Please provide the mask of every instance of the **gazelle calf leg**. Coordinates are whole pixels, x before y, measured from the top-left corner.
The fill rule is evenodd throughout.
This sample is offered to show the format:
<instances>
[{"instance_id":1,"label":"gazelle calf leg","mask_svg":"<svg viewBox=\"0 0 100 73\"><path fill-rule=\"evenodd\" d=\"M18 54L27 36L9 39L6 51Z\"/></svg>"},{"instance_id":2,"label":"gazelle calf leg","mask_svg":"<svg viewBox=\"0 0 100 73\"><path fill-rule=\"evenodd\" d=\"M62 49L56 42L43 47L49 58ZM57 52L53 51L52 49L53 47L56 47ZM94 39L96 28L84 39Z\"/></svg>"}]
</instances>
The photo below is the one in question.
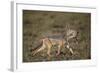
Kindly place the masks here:
<instances>
[{"instance_id":1,"label":"gazelle calf leg","mask_svg":"<svg viewBox=\"0 0 100 73\"><path fill-rule=\"evenodd\" d=\"M76 36L75 39L76 44L78 44L78 40Z\"/></svg>"},{"instance_id":2,"label":"gazelle calf leg","mask_svg":"<svg viewBox=\"0 0 100 73\"><path fill-rule=\"evenodd\" d=\"M69 48L70 51L72 55L73 54L75 53L73 51L72 48Z\"/></svg>"},{"instance_id":3,"label":"gazelle calf leg","mask_svg":"<svg viewBox=\"0 0 100 73\"><path fill-rule=\"evenodd\" d=\"M72 49L69 45L68 43L67 47L71 53L71 54L75 54L74 53Z\"/></svg>"}]
</instances>

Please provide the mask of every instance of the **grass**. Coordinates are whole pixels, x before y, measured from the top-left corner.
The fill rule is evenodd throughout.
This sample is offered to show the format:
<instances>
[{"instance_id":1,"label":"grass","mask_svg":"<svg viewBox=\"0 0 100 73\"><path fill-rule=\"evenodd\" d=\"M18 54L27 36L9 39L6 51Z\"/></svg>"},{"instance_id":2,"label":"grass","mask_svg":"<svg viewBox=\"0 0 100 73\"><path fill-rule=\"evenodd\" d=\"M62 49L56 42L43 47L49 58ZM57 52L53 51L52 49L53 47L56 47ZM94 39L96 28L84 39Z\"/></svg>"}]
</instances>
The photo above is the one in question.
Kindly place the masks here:
<instances>
[{"instance_id":1,"label":"grass","mask_svg":"<svg viewBox=\"0 0 100 73\"><path fill-rule=\"evenodd\" d=\"M91 39L91 34L89 33L91 33L90 29L91 31L91 14L89 13L80 13L64 12L58 12L42 11L37 11L27 10L23 10L23 62L31 62L54 61L71 60L82 60L91 59L91 43L90 45ZM39 40L44 37L47 36L55 34L62 34L62 36L65 32L65 27L67 24L65 23L69 23L70 24L70 28L75 30L79 32L78 37L77 35L78 40L78 44L75 44L75 41L73 40L70 41L70 43L72 46L73 50L75 54L76 55L71 55L69 51L67 50L69 49L61 49L61 54L58 56L56 56L57 48L57 46L52 47L52 53L51 51L52 57L49 58L46 53L47 50L46 49L38 53L34 56L31 55L30 49L34 48L35 47L39 44Z\"/></svg>"}]
</instances>

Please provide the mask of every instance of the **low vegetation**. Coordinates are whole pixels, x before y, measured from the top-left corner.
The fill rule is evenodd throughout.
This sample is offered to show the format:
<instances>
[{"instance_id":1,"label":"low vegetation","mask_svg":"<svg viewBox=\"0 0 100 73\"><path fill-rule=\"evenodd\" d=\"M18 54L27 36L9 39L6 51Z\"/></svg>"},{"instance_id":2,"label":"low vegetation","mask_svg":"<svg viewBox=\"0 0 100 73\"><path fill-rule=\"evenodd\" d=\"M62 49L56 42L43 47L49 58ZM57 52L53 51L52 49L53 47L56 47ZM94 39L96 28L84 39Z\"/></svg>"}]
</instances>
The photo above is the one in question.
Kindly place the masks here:
<instances>
[{"instance_id":1,"label":"low vegetation","mask_svg":"<svg viewBox=\"0 0 100 73\"><path fill-rule=\"evenodd\" d=\"M90 35L91 31L90 31L91 29L91 14L89 13L80 13L64 12L58 12L42 11L37 11L27 10L23 10L23 62L32 62L49 61L55 61L72 60L82 60L91 59L91 33ZM40 43L39 40L44 37L51 35L57 34L64 35L65 31L65 26L68 24L66 23L70 24L70 28L75 30L79 32L77 37L78 41L78 43L77 45L73 38L71 41L70 39L70 43L72 47L75 54L73 55L71 55L69 51L67 51L69 50L64 48L60 50L62 51L61 52L59 56L56 56L57 50L57 46L53 46L52 49L52 53L51 51L52 56L49 58L46 52L47 51L46 49L40 52L33 56L31 54L30 49L33 49Z\"/></svg>"}]
</instances>

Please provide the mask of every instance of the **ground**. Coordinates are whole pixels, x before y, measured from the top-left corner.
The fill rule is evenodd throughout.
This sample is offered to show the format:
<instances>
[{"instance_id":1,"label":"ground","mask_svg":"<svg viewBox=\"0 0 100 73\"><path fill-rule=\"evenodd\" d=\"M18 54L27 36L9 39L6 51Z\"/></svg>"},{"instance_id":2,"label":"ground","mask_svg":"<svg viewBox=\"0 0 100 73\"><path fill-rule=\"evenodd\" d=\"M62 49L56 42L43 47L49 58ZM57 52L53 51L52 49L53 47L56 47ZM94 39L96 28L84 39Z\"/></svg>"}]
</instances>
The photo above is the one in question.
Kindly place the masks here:
<instances>
[{"instance_id":1,"label":"ground","mask_svg":"<svg viewBox=\"0 0 100 73\"><path fill-rule=\"evenodd\" d=\"M45 11L41 11L27 10L23 10L23 62L32 62L49 61L54 61L71 60L82 60L91 59L91 14L89 13L81 13L65 12L59 12ZM77 40L78 38L78 43L77 45L74 39L70 40L70 43L73 49L74 53L73 55L71 54L70 53L68 49L63 48L62 47L61 52L59 56L56 56L57 50L57 46L52 47L52 53L51 51L52 56L50 57L49 58L46 52L47 51L46 49L40 52L33 56L31 54L30 49L33 49L41 43L38 41L44 37L54 35L60 34L64 35L65 33L65 26L68 25L69 25L70 29L73 29L77 31L78 33Z\"/></svg>"}]
</instances>

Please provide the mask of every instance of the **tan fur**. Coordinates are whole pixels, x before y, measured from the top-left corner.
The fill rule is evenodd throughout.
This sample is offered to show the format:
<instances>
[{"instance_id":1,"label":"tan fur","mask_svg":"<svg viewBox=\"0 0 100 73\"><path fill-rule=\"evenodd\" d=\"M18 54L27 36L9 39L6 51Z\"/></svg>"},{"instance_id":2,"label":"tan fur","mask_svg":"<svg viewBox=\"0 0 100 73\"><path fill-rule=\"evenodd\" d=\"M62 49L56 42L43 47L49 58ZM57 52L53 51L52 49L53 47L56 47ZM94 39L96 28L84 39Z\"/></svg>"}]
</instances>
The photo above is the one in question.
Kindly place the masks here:
<instances>
[{"instance_id":1,"label":"tan fur","mask_svg":"<svg viewBox=\"0 0 100 73\"><path fill-rule=\"evenodd\" d=\"M74 53L72 49L69 44L69 40L77 36L77 32L74 30L68 29L66 32L66 36L65 34L66 40L62 38L63 39L57 39L59 38L53 39L55 38L51 38L45 37L47 38L42 39L42 46L40 48L36 48L39 50L34 51L33 54L34 55L39 52L43 50L43 49L47 49L47 52L48 56L51 56L50 52L51 54L51 50L52 46L57 45L58 45L57 55L59 55L62 48L62 47L66 46L72 54ZM67 45L64 44L67 43Z\"/></svg>"},{"instance_id":2,"label":"tan fur","mask_svg":"<svg viewBox=\"0 0 100 73\"><path fill-rule=\"evenodd\" d=\"M51 53L50 55L52 46L57 45L58 45L58 47L57 54L55 55L59 55L62 48L63 47L65 46L66 41L63 39L55 39L49 38L45 38L41 40L43 41L43 42L41 47L39 48L37 49L39 50L34 51L33 54L34 55L39 52L45 49L47 49L47 55L50 56L51 56ZM70 45L67 45L67 49L68 47L70 51L73 55L73 50L68 46Z\"/></svg>"}]
</instances>

